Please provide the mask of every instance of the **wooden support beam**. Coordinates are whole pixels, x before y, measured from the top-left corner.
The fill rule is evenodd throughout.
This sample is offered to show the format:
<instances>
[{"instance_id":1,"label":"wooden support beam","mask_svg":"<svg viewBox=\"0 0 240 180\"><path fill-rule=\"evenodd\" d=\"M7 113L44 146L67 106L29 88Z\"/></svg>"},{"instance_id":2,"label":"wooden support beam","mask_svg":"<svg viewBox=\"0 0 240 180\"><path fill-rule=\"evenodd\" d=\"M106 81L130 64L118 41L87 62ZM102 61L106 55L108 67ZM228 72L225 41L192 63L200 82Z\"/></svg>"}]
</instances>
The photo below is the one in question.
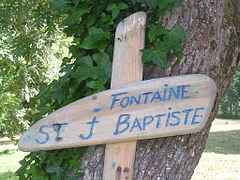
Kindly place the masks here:
<instances>
[{"instance_id":1,"label":"wooden support beam","mask_svg":"<svg viewBox=\"0 0 240 180\"><path fill-rule=\"evenodd\" d=\"M112 75L111 84L111 88L116 88L123 85L142 80L143 71L143 67L141 59L141 54L140 50L144 48L145 32L146 14L143 12L138 12L131 15L119 23L116 29L113 61ZM136 141L129 142L112 144L107 144L105 150L104 172L103 179L106 180L120 180L125 179L132 180L133 165L135 156L136 146Z\"/></svg>"}]
</instances>

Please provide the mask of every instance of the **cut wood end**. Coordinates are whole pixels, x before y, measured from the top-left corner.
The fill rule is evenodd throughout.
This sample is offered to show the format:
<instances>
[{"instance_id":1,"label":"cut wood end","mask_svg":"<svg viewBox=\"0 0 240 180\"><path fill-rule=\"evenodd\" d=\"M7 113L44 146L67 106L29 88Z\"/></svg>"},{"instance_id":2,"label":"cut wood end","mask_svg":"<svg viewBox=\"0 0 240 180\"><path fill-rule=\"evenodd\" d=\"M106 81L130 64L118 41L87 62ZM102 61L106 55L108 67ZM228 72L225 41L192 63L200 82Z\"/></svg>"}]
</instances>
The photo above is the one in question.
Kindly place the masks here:
<instances>
[{"instance_id":1,"label":"cut wood end","mask_svg":"<svg viewBox=\"0 0 240 180\"><path fill-rule=\"evenodd\" d=\"M146 17L147 17L146 13L142 11L138 12L137 12L129 16L120 22L117 27L116 33L119 32L127 32L132 30L130 29L136 28L138 26L141 28L145 28L146 21Z\"/></svg>"}]
</instances>

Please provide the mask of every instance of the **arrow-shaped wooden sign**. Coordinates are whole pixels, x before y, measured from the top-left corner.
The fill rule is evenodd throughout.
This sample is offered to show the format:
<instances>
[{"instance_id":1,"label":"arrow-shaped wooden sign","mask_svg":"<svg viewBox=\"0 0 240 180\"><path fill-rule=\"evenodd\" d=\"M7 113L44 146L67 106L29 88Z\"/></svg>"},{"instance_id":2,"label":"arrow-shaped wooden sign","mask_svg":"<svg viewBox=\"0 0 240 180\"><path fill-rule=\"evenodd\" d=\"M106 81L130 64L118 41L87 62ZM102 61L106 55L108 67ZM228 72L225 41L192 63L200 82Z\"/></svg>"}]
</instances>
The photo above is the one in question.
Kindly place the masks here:
<instances>
[{"instance_id":1,"label":"arrow-shaped wooden sign","mask_svg":"<svg viewBox=\"0 0 240 180\"><path fill-rule=\"evenodd\" d=\"M98 144L102 144L154 138L192 133L199 131L205 124L212 108L216 93L216 88L215 84L209 77L202 75L185 75L144 81L135 83L116 89L112 89L81 99L58 110L39 121L27 130L22 136L19 142L19 148L24 151L32 151L58 149L83 146Z\"/></svg>"}]
</instances>

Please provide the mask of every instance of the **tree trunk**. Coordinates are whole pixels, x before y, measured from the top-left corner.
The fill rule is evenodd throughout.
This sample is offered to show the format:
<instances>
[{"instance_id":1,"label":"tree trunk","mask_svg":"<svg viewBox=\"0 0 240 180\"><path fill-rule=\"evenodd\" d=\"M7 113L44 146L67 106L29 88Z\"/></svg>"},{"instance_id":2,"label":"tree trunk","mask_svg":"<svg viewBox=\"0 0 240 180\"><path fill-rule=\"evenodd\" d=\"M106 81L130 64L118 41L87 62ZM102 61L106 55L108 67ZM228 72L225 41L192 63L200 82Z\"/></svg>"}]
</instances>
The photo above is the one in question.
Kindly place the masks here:
<instances>
[{"instance_id":1,"label":"tree trunk","mask_svg":"<svg viewBox=\"0 0 240 180\"><path fill-rule=\"evenodd\" d=\"M170 12L162 18L167 28L170 28L176 25L182 26L187 31L187 36L183 43L184 58L179 63L175 57L170 61L169 66L165 71L157 67L149 66L144 68L144 79L149 79L161 77L174 76L188 74L204 74L210 77L216 82L218 90L214 107L206 125L200 132L194 134L163 138L139 141L137 145L134 168L134 179L140 180L144 179L149 180L155 179L164 180L186 180L191 178L195 168L198 163L205 146L211 124L215 117L220 103L226 90L229 86L230 80L236 70L236 66L240 59L240 0L183 0L183 7L179 7ZM85 175L79 179L102 179L104 154L104 145L89 147L81 160L81 170Z\"/></svg>"}]
</instances>

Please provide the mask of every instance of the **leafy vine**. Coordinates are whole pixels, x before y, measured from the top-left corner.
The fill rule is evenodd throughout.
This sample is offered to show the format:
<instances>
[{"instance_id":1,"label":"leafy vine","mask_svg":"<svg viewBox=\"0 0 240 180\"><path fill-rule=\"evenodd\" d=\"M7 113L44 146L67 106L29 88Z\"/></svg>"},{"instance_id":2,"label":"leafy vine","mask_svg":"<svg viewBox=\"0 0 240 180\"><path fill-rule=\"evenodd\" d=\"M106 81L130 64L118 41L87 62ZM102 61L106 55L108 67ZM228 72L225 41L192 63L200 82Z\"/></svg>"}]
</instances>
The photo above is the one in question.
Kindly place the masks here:
<instances>
[{"instance_id":1,"label":"leafy vine","mask_svg":"<svg viewBox=\"0 0 240 180\"><path fill-rule=\"evenodd\" d=\"M181 41L185 34L184 30L178 26L168 29L164 28L163 23L159 21L159 17L165 14L165 12L176 6L181 6L181 0L127 0L123 1L117 0L53 0L52 5L48 11L64 19L63 25L66 35L73 38L73 42L70 48L72 55L70 58L64 58L61 67L61 76L48 85L42 85L40 92L37 96L39 102L38 111L33 117L35 121L39 120L46 115L68 104L81 98L104 90L110 88L111 61L113 52L114 35L116 26L121 20L133 13L139 11L144 11L148 13L147 24L146 28L147 32L145 49L142 50L143 54L143 63L160 66L162 68L167 68L169 57L174 55L181 59L183 55L181 48ZM79 159L86 148L74 148L59 150L32 152L21 161L21 167L18 169L17 174L21 180L32 179L50 180L71 179L76 179L82 174L77 171L80 169Z\"/></svg>"}]
</instances>

